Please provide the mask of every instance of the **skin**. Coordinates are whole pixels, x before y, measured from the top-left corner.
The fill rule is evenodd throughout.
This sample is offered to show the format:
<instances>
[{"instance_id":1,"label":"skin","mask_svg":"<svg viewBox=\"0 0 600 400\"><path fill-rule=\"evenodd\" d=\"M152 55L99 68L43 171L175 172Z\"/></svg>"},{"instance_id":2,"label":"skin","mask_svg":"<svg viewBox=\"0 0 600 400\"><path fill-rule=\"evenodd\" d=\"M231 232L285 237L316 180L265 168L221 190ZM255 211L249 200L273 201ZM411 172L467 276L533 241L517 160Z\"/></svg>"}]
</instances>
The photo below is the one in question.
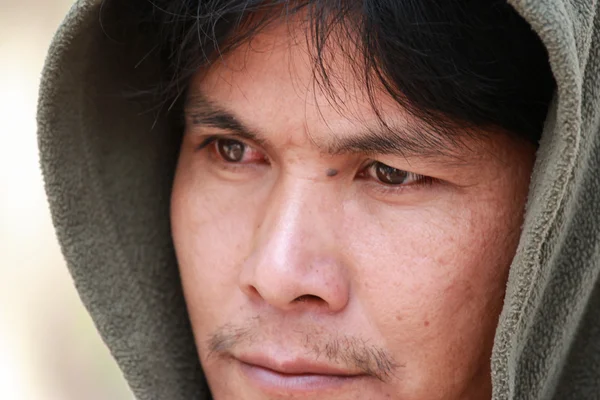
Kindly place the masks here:
<instances>
[{"instance_id":1,"label":"skin","mask_svg":"<svg viewBox=\"0 0 600 400\"><path fill-rule=\"evenodd\" d=\"M408 152L404 155L354 152L327 153L333 139L358 137L379 123L362 85L356 80L346 59L336 57L334 87L343 108L315 83L307 46L288 26L272 26L195 76L191 83L184 135L172 193L172 231L187 305L203 369L215 399L462 399L490 399L490 355L508 272L518 241L535 149L500 132L481 130L464 138L461 146L446 146L451 154ZM250 376L238 358L257 355L281 366L299 359L322 363L360 376L343 380L341 384L289 389L262 385ZM376 102L384 120L397 128L420 128L422 124L379 91ZM435 179L429 184L418 185L413 179L394 186L380 182L374 168L364 168L372 161ZM256 141L204 118L219 109L226 110L262 140ZM232 150L222 140L206 144L212 135L244 143L241 162L226 162L218 149Z\"/></svg>"}]
</instances>

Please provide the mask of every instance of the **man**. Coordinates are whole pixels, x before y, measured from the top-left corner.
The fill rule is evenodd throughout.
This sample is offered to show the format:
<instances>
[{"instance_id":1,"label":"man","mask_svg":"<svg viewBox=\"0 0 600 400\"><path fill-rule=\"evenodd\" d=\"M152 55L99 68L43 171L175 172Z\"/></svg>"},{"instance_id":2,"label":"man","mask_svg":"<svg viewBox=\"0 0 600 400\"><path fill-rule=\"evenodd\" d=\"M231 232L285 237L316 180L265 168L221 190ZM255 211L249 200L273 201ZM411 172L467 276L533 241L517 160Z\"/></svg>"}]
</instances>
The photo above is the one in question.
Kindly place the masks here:
<instances>
[{"instance_id":1,"label":"man","mask_svg":"<svg viewBox=\"0 0 600 400\"><path fill-rule=\"evenodd\" d=\"M40 147L48 194L65 256L83 299L138 399L478 399L594 399L600 391L600 321L593 305L598 304L599 232L598 124L600 27L593 23L596 3L472 1L444 2L373 0L358 2L218 1L78 2L58 35L46 68L40 104Z\"/></svg>"}]
</instances>

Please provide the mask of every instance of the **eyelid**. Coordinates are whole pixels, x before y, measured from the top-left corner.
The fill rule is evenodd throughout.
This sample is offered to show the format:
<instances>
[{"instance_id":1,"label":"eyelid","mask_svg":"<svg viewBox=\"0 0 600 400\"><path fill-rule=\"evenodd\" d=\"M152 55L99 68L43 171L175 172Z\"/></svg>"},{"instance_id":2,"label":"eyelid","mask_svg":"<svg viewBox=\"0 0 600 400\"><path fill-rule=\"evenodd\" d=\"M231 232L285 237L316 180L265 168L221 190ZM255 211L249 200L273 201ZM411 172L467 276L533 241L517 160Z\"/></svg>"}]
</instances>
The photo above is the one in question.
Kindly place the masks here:
<instances>
[{"instance_id":1,"label":"eyelid","mask_svg":"<svg viewBox=\"0 0 600 400\"><path fill-rule=\"evenodd\" d=\"M202 150L213 143L214 141L218 139L220 135L210 135L205 138L199 145L195 145L194 147L194 151L200 151Z\"/></svg>"},{"instance_id":2,"label":"eyelid","mask_svg":"<svg viewBox=\"0 0 600 400\"><path fill-rule=\"evenodd\" d=\"M391 165L378 161L372 161L363 169L366 171L375 172L374 169L378 164L400 171L404 173L414 181L418 181L422 179L427 177L426 176L406 170L401 168L397 168ZM373 179L387 186L406 186L412 183L402 184L387 184L378 180L377 178L373 176Z\"/></svg>"},{"instance_id":3,"label":"eyelid","mask_svg":"<svg viewBox=\"0 0 600 400\"><path fill-rule=\"evenodd\" d=\"M223 139L233 140L238 141L251 148L256 149L263 153L266 153L259 144L255 143L248 143L252 141L247 138L234 134L213 134L209 135L197 135L204 138L200 144L195 146L195 148L197 151L201 150L206 147L212 143L216 140Z\"/></svg>"},{"instance_id":4,"label":"eyelid","mask_svg":"<svg viewBox=\"0 0 600 400\"><path fill-rule=\"evenodd\" d=\"M372 189L385 195L399 195L404 192L408 191L417 190L439 183L443 183L443 182L435 178L395 167L377 160L371 160L361 169L361 173ZM408 183L395 185L385 183L380 181L368 172L378 163L405 172L414 178L414 180Z\"/></svg>"},{"instance_id":5,"label":"eyelid","mask_svg":"<svg viewBox=\"0 0 600 400\"><path fill-rule=\"evenodd\" d=\"M257 146L248 143L246 139L240 138L235 135L209 135L199 145L194 146L194 151L198 152L208 148L210 150L209 146L216 146L216 140L233 140L243 144L245 147L245 154L254 152L261 154L261 161L268 163L270 158ZM218 151L216 148L211 151L213 157L218 158L222 162L227 164L231 167L235 166L239 167L243 167L244 165L251 164L256 161L250 160L251 161L228 162L218 155Z\"/></svg>"},{"instance_id":6,"label":"eyelid","mask_svg":"<svg viewBox=\"0 0 600 400\"><path fill-rule=\"evenodd\" d=\"M369 189L383 196L392 197L396 196L400 197L406 194L415 193L423 189L432 188L433 184L441 183L434 178L424 177L424 179L411 184L401 185L391 186L393 185L386 185L382 183L377 183L372 181L367 183L370 185Z\"/></svg>"}]
</instances>

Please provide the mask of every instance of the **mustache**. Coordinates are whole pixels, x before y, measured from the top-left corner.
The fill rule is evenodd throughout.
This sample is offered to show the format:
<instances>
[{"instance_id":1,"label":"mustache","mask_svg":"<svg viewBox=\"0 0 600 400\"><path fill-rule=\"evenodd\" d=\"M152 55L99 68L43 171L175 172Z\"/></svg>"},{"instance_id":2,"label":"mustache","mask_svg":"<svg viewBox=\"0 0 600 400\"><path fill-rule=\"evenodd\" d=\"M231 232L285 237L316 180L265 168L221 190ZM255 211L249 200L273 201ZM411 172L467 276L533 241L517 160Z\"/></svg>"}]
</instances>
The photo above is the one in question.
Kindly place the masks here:
<instances>
[{"instance_id":1,"label":"mustache","mask_svg":"<svg viewBox=\"0 0 600 400\"><path fill-rule=\"evenodd\" d=\"M396 372L401 366L396 362L388 351L381 347L369 344L367 340L344 334L324 334L322 329L308 328L304 327L300 330L292 331L303 339L300 342L307 355L311 355L318 359L323 357L333 364L340 365L353 369L357 369L367 375L372 376L384 382L396 377ZM229 323L217 328L207 341L208 354L206 358L217 357L226 357L234 348L251 343L257 343L260 336L260 332L265 330L264 324L259 325L257 317L240 326Z\"/></svg>"}]
</instances>

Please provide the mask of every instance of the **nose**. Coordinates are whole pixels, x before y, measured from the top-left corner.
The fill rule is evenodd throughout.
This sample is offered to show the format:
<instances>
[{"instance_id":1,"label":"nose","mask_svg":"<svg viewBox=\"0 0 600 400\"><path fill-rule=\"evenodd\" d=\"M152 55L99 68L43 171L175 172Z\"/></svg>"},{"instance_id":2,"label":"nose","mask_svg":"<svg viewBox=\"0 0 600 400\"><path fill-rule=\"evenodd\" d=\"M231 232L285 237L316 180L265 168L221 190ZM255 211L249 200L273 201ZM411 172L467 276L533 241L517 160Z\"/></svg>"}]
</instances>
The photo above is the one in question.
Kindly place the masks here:
<instances>
[{"instance_id":1,"label":"nose","mask_svg":"<svg viewBox=\"0 0 600 400\"><path fill-rule=\"evenodd\" d=\"M272 189L264 208L264 216L259 227L255 231L254 246L249 257L245 261L240 274L240 286L243 292L253 300L266 303L281 310L296 310L310 307L327 312L338 312L344 309L349 299L349 280L343 250L336 243L336 231L340 226L341 213L336 205L335 194L331 194L318 183L308 181L297 184L293 187L281 185Z\"/></svg>"}]
</instances>

